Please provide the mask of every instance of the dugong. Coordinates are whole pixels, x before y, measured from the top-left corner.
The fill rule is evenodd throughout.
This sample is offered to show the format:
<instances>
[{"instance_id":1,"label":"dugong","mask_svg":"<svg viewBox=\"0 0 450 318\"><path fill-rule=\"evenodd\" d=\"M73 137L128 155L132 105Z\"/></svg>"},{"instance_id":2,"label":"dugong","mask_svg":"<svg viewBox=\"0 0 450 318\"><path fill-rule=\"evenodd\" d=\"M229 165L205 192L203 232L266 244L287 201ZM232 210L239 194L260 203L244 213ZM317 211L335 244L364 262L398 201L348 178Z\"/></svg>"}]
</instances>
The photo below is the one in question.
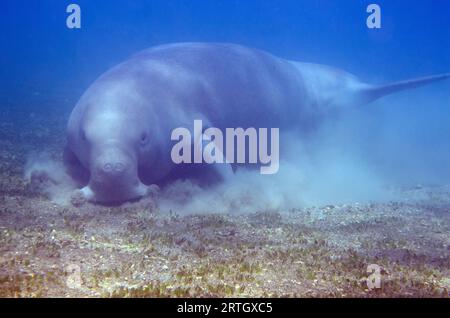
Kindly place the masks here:
<instances>
[{"instance_id":1,"label":"dugong","mask_svg":"<svg viewBox=\"0 0 450 318\"><path fill-rule=\"evenodd\" d=\"M327 114L335 110L365 104L391 93L448 78L450 73L384 85L371 85L363 82L353 75L329 66L292 61L276 57L260 50L233 44L213 43L178 43L153 47L139 53L101 75L84 93L72 111L68 124L64 161L68 172L80 186L79 194L89 201L104 203L121 202L140 198L148 193L151 185L162 185L173 180L190 175L199 178L213 176L215 172L203 165L175 165L170 156L172 146L171 131L177 127L191 127L194 120L200 119L208 126L224 129L228 127L281 127L300 131L313 128Z\"/></svg>"}]
</instances>

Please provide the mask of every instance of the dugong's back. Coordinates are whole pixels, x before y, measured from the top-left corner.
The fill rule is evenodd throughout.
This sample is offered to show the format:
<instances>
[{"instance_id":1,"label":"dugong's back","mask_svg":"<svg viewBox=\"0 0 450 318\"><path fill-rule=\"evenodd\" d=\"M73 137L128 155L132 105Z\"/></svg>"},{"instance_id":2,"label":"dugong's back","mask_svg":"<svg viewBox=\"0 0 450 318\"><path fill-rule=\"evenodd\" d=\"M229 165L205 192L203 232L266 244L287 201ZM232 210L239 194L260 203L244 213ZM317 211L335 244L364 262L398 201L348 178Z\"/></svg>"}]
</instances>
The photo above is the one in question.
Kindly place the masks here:
<instances>
[{"instance_id":1,"label":"dugong's back","mask_svg":"<svg viewBox=\"0 0 450 318\"><path fill-rule=\"evenodd\" d=\"M154 47L136 54L129 60L130 64L139 65L138 69L147 74L147 80L145 75L141 76L144 85L150 85L149 94L155 96L167 93L167 98L176 102L170 107L182 108L183 111L193 116L185 121L191 123L195 116L201 114L207 117L211 123L219 127L234 127L239 126L248 127L254 125L286 124L294 119L293 112L297 113L305 93L300 74L290 62L262 51L248 48L234 44L204 43L180 43ZM165 107L170 105L164 104L155 107ZM122 66L127 67L126 63Z\"/></svg>"}]
</instances>

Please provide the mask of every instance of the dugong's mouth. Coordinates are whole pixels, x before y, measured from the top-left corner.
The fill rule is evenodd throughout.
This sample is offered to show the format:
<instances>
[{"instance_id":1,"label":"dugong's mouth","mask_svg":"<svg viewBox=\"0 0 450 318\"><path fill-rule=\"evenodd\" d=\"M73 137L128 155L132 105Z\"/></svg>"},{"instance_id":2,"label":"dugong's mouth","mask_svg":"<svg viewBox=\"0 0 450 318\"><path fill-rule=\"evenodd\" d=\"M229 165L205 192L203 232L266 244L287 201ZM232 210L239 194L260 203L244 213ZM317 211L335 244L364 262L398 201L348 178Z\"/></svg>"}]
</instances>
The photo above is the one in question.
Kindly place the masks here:
<instances>
[{"instance_id":1,"label":"dugong's mouth","mask_svg":"<svg viewBox=\"0 0 450 318\"><path fill-rule=\"evenodd\" d=\"M97 183L96 185L90 184L86 186L80 190L83 196L87 201L106 204L122 203L128 201L136 200L146 196L148 191L149 187L140 182L139 181L136 185L128 186L117 184L108 184L108 186L103 187Z\"/></svg>"}]
</instances>

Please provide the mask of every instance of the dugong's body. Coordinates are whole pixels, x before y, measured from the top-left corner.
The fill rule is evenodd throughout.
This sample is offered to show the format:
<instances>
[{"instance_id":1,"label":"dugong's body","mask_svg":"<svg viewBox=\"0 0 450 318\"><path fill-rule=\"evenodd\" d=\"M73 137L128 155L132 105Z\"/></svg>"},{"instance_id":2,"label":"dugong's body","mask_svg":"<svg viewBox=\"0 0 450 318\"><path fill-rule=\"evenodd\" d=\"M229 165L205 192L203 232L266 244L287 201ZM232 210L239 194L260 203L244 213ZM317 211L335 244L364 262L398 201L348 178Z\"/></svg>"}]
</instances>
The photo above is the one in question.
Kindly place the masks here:
<instances>
[{"instance_id":1,"label":"dugong's body","mask_svg":"<svg viewBox=\"0 0 450 318\"><path fill-rule=\"evenodd\" d=\"M64 158L70 174L80 183L82 193L88 200L102 202L123 201L138 198L146 194L149 184L163 184L167 181L181 177L183 172L171 161L171 131L178 127L191 127L195 119L203 119L204 125L224 129L228 127L279 127L303 130L312 126L331 110L335 108L352 106L368 102L388 93L446 77L445 75L379 87L361 83L354 75L326 66L288 61L261 51L230 44L181 43L150 48L109 70L90 86L74 108L68 124L68 141ZM195 172L200 176L207 173L205 169Z\"/></svg>"}]
</instances>

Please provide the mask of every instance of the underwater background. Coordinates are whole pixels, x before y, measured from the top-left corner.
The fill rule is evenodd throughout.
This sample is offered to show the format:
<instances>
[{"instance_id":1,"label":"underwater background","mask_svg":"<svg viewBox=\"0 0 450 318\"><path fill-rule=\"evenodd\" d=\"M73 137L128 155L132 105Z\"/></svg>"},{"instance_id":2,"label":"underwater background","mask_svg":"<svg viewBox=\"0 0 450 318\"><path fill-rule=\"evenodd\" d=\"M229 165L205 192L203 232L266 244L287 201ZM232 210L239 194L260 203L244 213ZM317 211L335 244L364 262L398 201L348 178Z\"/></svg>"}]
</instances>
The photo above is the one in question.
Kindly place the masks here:
<instances>
[{"instance_id":1,"label":"underwater background","mask_svg":"<svg viewBox=\"0 0 450 318\"><path fill-rule=\"evenodd\" d=\"M155 45L176 42L228 42L261 49L285 59L326 64L353 73L366 82L381 83L450 72L450 2L437 0L319 1L196 0L186 1L107 1L5 0L0 3L0 213L0 297L45 296L136 296L141 297L192 296L260 296L335 297L450 296L450 85L448 80L393 95L358 109L349 110L326 123L295 152L310 149L308 156L302 152L297 165L285 167L275 179L268 182L245 173L214 191L200 189L189 183L176 185L164 191L161 202L145 200L114 208L90 204L75 206L67 198L72 186L66 178L60 163L65 140L65 127L72 108L89 85L104 72L139 51ZM382 29L367 29L367 7L372 2L381 6ZM68 29L66 8L71 2L81 6L81 29ZM369 288L367 267L370 263L380 265L381 288ZM29 178L36 171L51 175L49 179Z\"/></svg>"},{"instance_id":2,"label":"underwater background","mask_svg":"<svg viewBox=\"0 0 450 318\"><path fill-rule=\"evenodd\" d=\"M229 42L262 49L282 58L331 65L352 73L368 83L380 83L447 72L450 64L450 23L448 17L450 5L447 1L381 1L377 2L382 8L382 29L367 29L366 22L368 1L253 1L135 1L131 3L104 1L78 1L82 12L82 29L68 29L65 23L68 15L65 11L69 1L19 1L2 1L1 6L0 34L3 45L1 54L0 85L2 109L59 112L68 115L80 96L95 79L108 69L141 50L159 44L188 41L211 42ZM439 83L420 90L403 92L388 99L399 103L395 107L388 103L367 106L355 122L357 133L352 133L352 139L359 135L359 144L366 143L369 153L376 165L386 168L388 173L416 182L449 180L449 139L447 83Z\"/></svg>"}]
</instances>

